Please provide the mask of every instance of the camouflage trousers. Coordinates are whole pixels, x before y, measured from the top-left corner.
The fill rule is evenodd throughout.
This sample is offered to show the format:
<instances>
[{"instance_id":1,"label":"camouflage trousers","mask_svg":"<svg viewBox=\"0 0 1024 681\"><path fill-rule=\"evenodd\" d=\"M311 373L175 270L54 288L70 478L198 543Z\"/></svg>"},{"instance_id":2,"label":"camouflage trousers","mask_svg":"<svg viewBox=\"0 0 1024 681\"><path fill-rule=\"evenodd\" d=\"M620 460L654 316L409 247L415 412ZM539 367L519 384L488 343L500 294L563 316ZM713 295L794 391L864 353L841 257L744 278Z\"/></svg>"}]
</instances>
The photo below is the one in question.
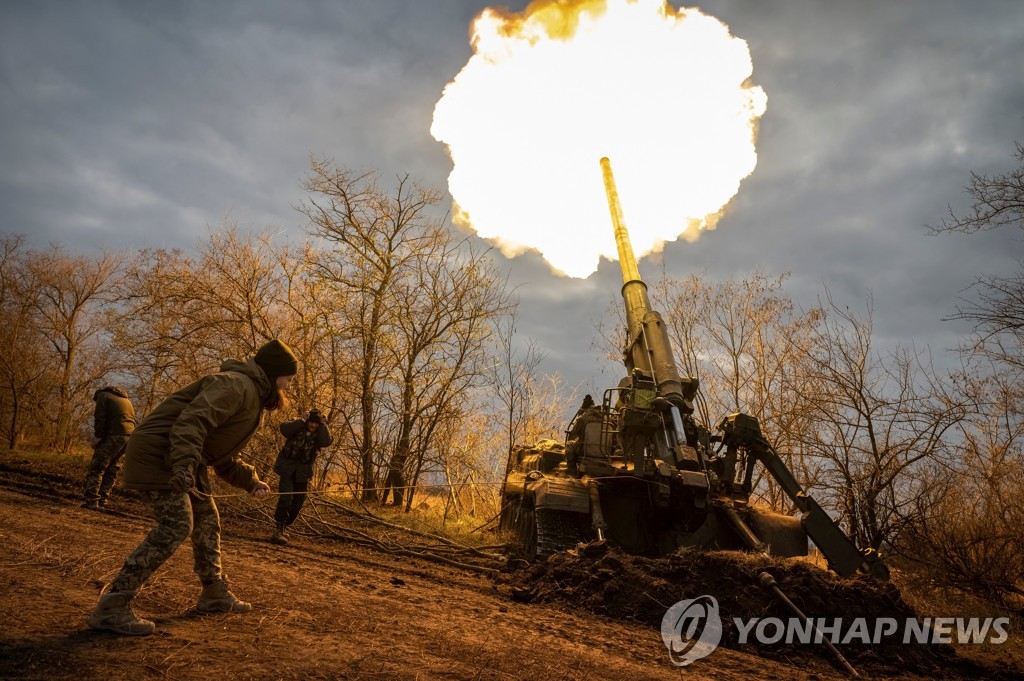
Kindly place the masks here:
<instances>
[{"instance_id":1,"label":"camouflage trousers","mask_svg":"<svg viewBox=\"0 0 1024 681\"><path fill-rule=\"evenodd\" d=\"M213 499L192 493L178 493L168 490L142 492L152 509L156 524L144 540L126 560L122 569L110 586L110 591L136 592L151 575L165 562L186 539L191 536L194 560L194 570L205 585L222 579L220 544L220 522L218 510Z\"/></svg>"},{"instance_id":2,"label":"camouflage trousers","mask_svg":"<svg viewBox=\"0 0 1024 681\"><path fill-rule=\"evenodd\" d=\"M96 447L87 470L84 486L84 501L91 503L105 503L115 482L123 464L123 459L129 435L112 435L103 439Z\"/></svg>"}]
</instances>

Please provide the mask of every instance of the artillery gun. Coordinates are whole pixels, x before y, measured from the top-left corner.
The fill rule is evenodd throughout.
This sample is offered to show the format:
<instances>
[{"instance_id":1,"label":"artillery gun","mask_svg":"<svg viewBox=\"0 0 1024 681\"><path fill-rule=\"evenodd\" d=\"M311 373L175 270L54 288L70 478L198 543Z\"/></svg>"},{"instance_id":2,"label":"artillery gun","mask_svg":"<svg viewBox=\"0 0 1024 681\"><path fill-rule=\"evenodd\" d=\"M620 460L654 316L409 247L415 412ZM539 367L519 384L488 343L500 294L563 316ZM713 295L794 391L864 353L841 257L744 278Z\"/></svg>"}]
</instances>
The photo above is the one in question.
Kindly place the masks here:
<instances>
[{"instance_id":1,"label":"artillery gun","mask_svg":"<svg viewBox=\"0 0 1024 681\"><path fill-rule=\"evenodd\" d=\"M846 577L860 571L886 580L889 571L876 552L859 549L804 490L762 433L757 418L739 412L722 418L714 433L695 420L693 402L698 390L697 379L679 375L664 319L652 308L632 250L609 160L603 157L601 164L623 279L622 291L628 334L623 359L627 373L618 386L605 390L600 403L585 403L568 426L564 444L549 439L511 452L502 489L502 527L513 531L518 549L528 560L574 547L579 541L610 540L629 553L662 556L684 547L750 551L785 557L807 555L809 536L836 573ZM793 517L756 508L750 502L755 470L758 464L779 484L799 512Z\"/></svg>"}]
</instances>

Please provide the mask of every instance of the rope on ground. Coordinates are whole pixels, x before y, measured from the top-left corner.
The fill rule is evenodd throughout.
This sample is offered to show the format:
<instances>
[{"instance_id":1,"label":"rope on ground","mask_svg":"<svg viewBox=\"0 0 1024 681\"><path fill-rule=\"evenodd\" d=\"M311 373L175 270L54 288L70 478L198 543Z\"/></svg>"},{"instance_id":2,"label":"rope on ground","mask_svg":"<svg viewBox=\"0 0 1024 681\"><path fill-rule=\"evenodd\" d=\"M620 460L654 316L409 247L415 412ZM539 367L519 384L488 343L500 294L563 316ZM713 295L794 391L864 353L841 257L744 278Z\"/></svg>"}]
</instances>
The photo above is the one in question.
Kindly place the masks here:
<instances>
[{"instance_id":1,"label":"rope on ground","mask_svg":"<svg viewBox=\"0 0 1024 681\"><path fill-rule=\"evenodd\" d=\"M418 558L480 573L491 574L498 571L498 566L503 557L495 554L487 554L471 547L459 546L452 542L446 542L445 546L408 544L404 545L393 542L376 539L365 533L351 528L343 527L325 518L319 504L312 504L311 509L317 521L327 532L318 532L319 536L332 536L373 548L390 554ZM464 556L469 557L483 558L492 565L482 565L459 559ZM403 531L422 535L426 534L391 524L387 524Z\"/></svg>"},{"instance_id":2,"label":"rope on ground","mask_svg":"<svg viewBox=\"0 0 1024 681\"><path fill-rule=\"evenodd\" d=\"M441 533L418 530L385 520L366 509L362 512L324 497L311 498L299 520L305 527L295 534L306 536L342 540L390 554L417 558L479 573L489 574L496 573L506 558L503 554L491 552L507 548L504 544L475 547ZM205 495L215 498L248 497L256 503L246 504L248 512L239 514L254 520L264 520L272 524L273 518L267 506L244 493L225 495ZM350 526L343 525L328 516L328 510L336 516L345 516L357 521L386 528L382 536L375 536ZM403 542L391 537L386 530L392 530L428 540L424 542ZM332 490L320 490L321 495Z\"/></svg>"},{"instance_id":3,"label":"rope on ground","mask_svg":"<svg viewBox=\"0 0 1024 681\"><path fill-rule=\"evenodd\" d=\"M474 553L484 558L493 559L501 559L498 555L485 553L478 547L474 547L445 535L420 531L391 522L370 513L361 513L336 502L319 500L319 502L343 513L380 525L404 531L414 535L434 540L448 546L453 546L466 551Z\"/></svg>"},{"instance_id":4,"label":"rope on ground","mask_svg":"<svg viewBox=\"0 0 1024 681\"><path fill-rule=\"evenodd\" d=\"M354 495L361 496L364 492L377 491L404 490L415 489L421 491L435 489L446 489L454 487L475 486L499 486L505 484L502 482L478 482L465 485L444 484L428 485L415 485L365 488L348 488L342 483L330 483L330 485L347 489ZM247 492L243 492L227 494L212 494L203 492L193 487L190 492L203 498L220 499L252 496ZM309 490L305 492L270 492L264 496L284 496L298 494L314 495L337 494L337 489L325 489L321 490Z\"/></svg>"}]
</instances>

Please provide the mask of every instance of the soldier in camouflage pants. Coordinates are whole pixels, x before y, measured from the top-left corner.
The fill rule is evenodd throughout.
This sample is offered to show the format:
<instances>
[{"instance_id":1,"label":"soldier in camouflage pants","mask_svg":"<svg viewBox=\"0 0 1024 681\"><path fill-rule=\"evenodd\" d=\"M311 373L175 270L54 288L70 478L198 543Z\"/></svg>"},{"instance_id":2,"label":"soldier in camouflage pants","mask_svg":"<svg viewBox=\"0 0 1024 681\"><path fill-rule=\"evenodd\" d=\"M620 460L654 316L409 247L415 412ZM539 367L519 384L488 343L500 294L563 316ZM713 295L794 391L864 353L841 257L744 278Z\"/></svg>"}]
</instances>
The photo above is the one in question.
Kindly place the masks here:
<instances>
[{"instance_id":1,"label":"soldier in camouflage pants","mask_svg":"<svg viewBox=\"0 0 1024 681\"><path fill-rule=\"evenodd\" d=\"M125 457L123 487L141 492L151 506L156 524L143 541L127 558L121 570L103 594L89 618L90 627L126 635L146 635L155 632L155 622L138 617L130 603L147 580L191 535L195 568L203 586L195 608L200 613L230 612L241 613L251 611L252 605L240 600L229 589L221 569L220 521L209 478L209 469L229 484L260 498L270 493L270 487L259 479L254 467L242 461L239 455L261 424L264 412L281 408L286 402L285 393L297 371L298 361L286 344L275 338L259 348L253 356L244 360L226 359L218 370L169 395L135 428L129 440Z\"/></svg>"},{"instance_id":2,"label":"soldier in camouflage pants","mask_svg":"<svg viewBox=\"0 0 1024 681\"><path fill-rule=\"evenodd\" d=\"M84 486L84 499L83 508L93 508L106 505L111 490L123 465L123 457L129 437L128 435L109 435L99 442L96 447L87 470Z\"/></svg>"},{"instance_id":3,"label":"soldier in camouflage pants","mask_svg":"<svg viewBox=\"0 0 1024 681\"><path fill-rule=\"evenodd\" d=\"M94 510L106 505L108 497L121 469L128 440L135 428L135 413L134 408L125 391L115 386L107 386L96 391L93 397L96 404L94 416L94 432L92 443L95 449L88 468L83 490L83 508Z\"/></svg>"},{"instance_id":4,"label":"soldier in camouflage pants","mask_svg":"<svg viewBox=\"0 0 1024 681\"><path fill-rule=\"evenodd\" d=\"M204 585L214 583L222 579L220 544L220 521L217 506L212 498L197 492L181 493L170 490L149 490L141 493L150 506L157 523L140 545L127 558L121 571L110 585L110 592L136 592L147 580L174 552L191 535L195 572Z\"/></svg>"}]
</instances>

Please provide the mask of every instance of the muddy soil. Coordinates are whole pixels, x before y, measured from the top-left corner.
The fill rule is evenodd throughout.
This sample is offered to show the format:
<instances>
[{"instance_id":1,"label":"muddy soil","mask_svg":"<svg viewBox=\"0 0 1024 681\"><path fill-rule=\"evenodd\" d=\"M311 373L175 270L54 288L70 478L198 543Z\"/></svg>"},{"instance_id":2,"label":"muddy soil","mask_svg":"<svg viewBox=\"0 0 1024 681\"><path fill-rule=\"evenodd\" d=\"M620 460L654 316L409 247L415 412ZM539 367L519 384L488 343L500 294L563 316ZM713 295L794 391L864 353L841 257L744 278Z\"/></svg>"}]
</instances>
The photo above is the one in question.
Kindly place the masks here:
<instances>
[{"instance_id":1,"label":"muddy soil","mask_svg":"<svg viewBox=\"0 0 1024 681\"><path fill-rule=\"evenodd\" d=\"M284 548L267 543L270 526L224 512L223 561L235 592L255 607L246 615L197 616L191 612L199 587L191 568L191 547L183 546L151 580L136 599L136 610L157 622L157 633L147 638L127 638L87 629L86 619L103 584L112 578L151 525L141 504L132 495L116 494L107 512L78 509L78 483L56 467L0 458L0 679L70 679L484 679L838 679L847 677L831 660L814 655L721 649L683 669L672 665L656 625L669 602L635 608L601 606L582 576L558 593L548 578L577 557L566 556L548 561L542 570L508 572L497 578L409 558L399 558L333 540L299 536ZM861 675L870 678L1017 678L1011 665L970 666L953 658L945 668L862 661ZM595 569L619 571L617 579L628 584L635 568L618 556L619 565L606 562ZM641 595L624 593L621 604L642 600ZM655 579L668 582L681 576L666 572ZM658 602L673 595L650 592Z\"/></svg>"},{"instance_id":2,"label":"muddy soil","mask_svg":"<svg viewBox=\"0 0 1024 681\"><path fill-rule=\"evenodd\" d=\"M580 546L577 550L550 556L545 562L514 567L495 578L500 591L519 601L530 603L560 603L569 608L588 611L619 620L644 623L659 631L667 609L678 601L712 595L716 599L723 627L722 645L773 659L811 661L817 658L834 659L833 653L823 646L781 641L762 646L753 635L742 641L734 619L777 618L785 622L794 615L775 593L762 587L759 576L769 573L783 592L808 618L833 622L840 617L847 625L840 632L847 632L854 618L866 619L868 633L873 632L882 617L904 623L909 618L920 619L893 584L864 577L844 579L804 561L738 553L683 550L665 558L654 559L625 554L605 546ZM854 640L840 646L844 657L862 672L883 677L912 673L934 678L953 675L968 678L986 674L985 669L958 657L951 645L914 643L906 645L899 634L882 637L876 645Z\"/></svg>"}]
</instances>

